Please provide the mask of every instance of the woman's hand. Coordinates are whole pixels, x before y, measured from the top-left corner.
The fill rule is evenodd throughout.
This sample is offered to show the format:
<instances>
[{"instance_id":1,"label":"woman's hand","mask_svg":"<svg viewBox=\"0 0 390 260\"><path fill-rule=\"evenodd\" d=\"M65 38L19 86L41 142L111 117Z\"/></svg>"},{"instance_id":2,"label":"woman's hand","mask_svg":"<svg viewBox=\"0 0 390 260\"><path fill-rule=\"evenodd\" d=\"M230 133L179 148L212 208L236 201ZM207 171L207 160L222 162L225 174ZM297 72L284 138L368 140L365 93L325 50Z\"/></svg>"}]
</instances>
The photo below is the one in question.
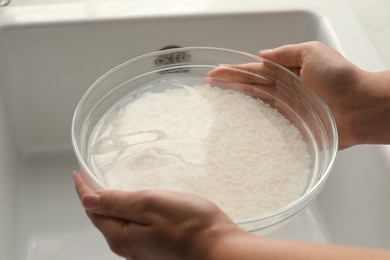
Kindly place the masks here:
<instances>
[{"instance_id":1,"label":"woman's hand","mask_svg":"<svg viewBox=\"0 0 390 260\"><path fill-rule=\"evenodd\" d=\"M206 200L190 194L159 190L146 190L131 192L124 192L109 190L93 192L86 183L80 173L74 173L74 179L77 192L89 217L96 227L102 232L111 248L117 254L130 260L173 260L177 259L184 260L257 260L261 259L312 260L345 259L350 260L376 259L380 260L390 259L390 252L386 251L352 247L346 247L295 241L282 241L262 238L242 231L231 222L228 217L213 204Z\"/></svg>"},{"instance_id":2,"label":"woman's hand","mask_svg":"<svg viewBox=\"0 0 390 260\"><path fill-rule=\"evenodd\" d=\"M390 71L385 71L374 73L368 72L360 69L351 63L336 51L318 42L308 42L304 43L284 46L274 49L261 52L261 57L271 60L284 66L289 68L300 76L304 82L322 97L329 106L335 118L338 129L339 139L339 148L346 148L358 144L390 144Z\"/></svg>"},{"instance_id":3,"label":"woman's hand","mask_svg":"<svg viewBox=\"0 0 390 260\"><path fill-rule=\"evenodd\" d=\"M346 59L336 51L318 42L308 42L306 43L288 45L260 52L260 56L283 66L300 76L306 85L314 90L329 106L336 121L339 138L339 148L343 149L358 144L390 144L390 138L390 92L390 71L371 73L360 69ZM249 86L265 89L269 92L272 87L260 82L247 74L233 71L223 67L240 69L256 73L256 70L260 72L266 71L270 75L270 65L261 64L224 65L209 72L209 82L213 84L216 80L223 82L223 80L240 82L243 89L250 88Z\"/></svg>"},{"instance_id":4,"label":"woman's hand","mask_svg":"<svg viewBox=\"0 0 390 260\"><path fill-rule=\"evenodd\" d=\"M89 218L105 237L113 252L128 259L140 259L144 260L151 259L207 259L216 242L222 241L224 236L228 236L245 233L238 228L225 214L209 201L195 195L163 190L143 190L131 192L109 190L93 192L88 186L80 173L74 173L74 180L77 192Z\"/></svg>"},{"instance_id":5,"label":"woman's hand","mask_svg":"<svg viewBox=\"0 0 390 260\"><path fill-rule=\"evenodd\" d=\"M282 46L278 48L264 51L261 52L261 57L271 60L283 66L288 68L300 76L306 85L312 88L317 94L323 98L330 108L337 123L340 144L340 148L346 148L358 142L355 132L355 120L354 115L360 98L358 94L360 93L361 89L362 78L365 77L365 72L361 70L347 60L336 51L318 42L310 42L299 44Z\"/></svg>"}]
</instances>

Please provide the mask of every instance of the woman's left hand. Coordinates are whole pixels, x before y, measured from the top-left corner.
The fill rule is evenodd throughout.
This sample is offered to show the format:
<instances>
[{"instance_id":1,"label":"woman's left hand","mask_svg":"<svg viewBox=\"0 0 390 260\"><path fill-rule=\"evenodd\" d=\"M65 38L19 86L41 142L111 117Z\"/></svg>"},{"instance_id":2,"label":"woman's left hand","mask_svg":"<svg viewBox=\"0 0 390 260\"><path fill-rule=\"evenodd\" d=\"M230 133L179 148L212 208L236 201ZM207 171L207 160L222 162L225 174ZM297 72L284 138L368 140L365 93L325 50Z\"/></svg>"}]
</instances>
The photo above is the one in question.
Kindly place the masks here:
<instances>
[{"instance_id":1,"label":"woman's left hand","mask_svg":"<svg viewBox=\"0 0 390 260\"><path fill-rule=\"evenodd\" d=\"M218 207L209 201L193 194L163 190L149 189L130 192L111 190L93 191L86 183L81 173L74 173L74 180L77 192L89 218L105 237L112 251L119 255L128 259L206 259L214 243L227 234L243 233Z\"/></svg>"}]
</instances>

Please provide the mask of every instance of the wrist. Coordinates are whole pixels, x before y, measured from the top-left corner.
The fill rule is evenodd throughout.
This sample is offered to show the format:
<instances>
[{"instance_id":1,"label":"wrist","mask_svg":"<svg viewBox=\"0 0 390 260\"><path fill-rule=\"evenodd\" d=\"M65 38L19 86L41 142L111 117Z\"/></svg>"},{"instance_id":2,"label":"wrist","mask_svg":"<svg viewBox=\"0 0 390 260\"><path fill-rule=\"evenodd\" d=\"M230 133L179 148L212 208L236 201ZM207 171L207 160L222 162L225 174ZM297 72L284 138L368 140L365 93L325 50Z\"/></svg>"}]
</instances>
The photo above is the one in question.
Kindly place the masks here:
<instances>
[{"instance_id":1,"label":"wrist","mask_svg":"<svg viewBox=\"0 0 390 260\"><path fill-rule=\"evenodd\" d=\"M234 232L226 233L218 238L213 244L207 256L206 260L229 260L244 259L249 260L254 259L258 259L264 255L263 245L262 241L266 241L260 237L246 232L241 230L238 230Z\"/></svg>"},{"instance_id":2,"label":"wrist","mask_svg":"<svg viewBox=\"0 0 390 260\"><path fill-rule=\"evenodd\" d=\"M357 144L390 144L390 71L384 71L375 73L367 72L363 72L362 79L356 92L357 92L354 102L355 103L354 108L351 114L351 141L352 145Z\"/></svg>"},{"instance_id":3,"label":"wrist","mask_svg":"<svg viewBox=\"0 0 390 260\"><path fill-rule=\"evenodd\" d=\"M191 250L187 250L185 259L198 260L198 259L209 260L217 260L221 259L225 260L234 259L228 257L226 253L232 249L232 247L240 247L241 243L237 241L240 237L249 234L239 228L233 223L215 223L215 224L202 231L197 233L193 238L192 242L187 246Z\"/></svg>"}]
</instances>

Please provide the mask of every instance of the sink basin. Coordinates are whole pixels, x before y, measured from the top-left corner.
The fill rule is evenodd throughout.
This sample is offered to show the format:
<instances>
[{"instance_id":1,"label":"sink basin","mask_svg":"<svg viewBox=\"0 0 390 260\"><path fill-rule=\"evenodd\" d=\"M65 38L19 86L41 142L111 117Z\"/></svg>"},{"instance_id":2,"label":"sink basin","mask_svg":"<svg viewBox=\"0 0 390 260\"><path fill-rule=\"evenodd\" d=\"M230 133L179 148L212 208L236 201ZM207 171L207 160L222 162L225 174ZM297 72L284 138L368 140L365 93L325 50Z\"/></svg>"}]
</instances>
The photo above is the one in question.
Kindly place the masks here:
<instances>
[{"instance_id":1,"label":"sink basin","mask_svg":"<svg viewBox=\"0 0 390 260\"><path fill-rule=\"evenodd\" d=\"M95 80L111 68L131 58L172 45L183 46L210 46L236 49L256 54L259 50L302 41L319 40L337 49L353 62L366 70L384 70L383 63L346 3L335 0L321 1L297 0L264 1L241 0L239 6L232 1L210 0L186 1L174 0L168 5L157 5L158 1L123 1L115 0L108 3L85 1L58 4L7 6L0 9L0 224L0 259L35 260L58 259L120 259L109 251L104 239L88 220L81 207L74 191L70 173L79 167L71 149L70 132L71 119L75 108L82 95ZM390 207L383 206L390 195L390 154L388 146L360 146L339 153L336 165L324 190L312 205L297 216L289 223L271 235L271 238L294 239L375 247L390 248Z\"/></svg>"}]
</instances>

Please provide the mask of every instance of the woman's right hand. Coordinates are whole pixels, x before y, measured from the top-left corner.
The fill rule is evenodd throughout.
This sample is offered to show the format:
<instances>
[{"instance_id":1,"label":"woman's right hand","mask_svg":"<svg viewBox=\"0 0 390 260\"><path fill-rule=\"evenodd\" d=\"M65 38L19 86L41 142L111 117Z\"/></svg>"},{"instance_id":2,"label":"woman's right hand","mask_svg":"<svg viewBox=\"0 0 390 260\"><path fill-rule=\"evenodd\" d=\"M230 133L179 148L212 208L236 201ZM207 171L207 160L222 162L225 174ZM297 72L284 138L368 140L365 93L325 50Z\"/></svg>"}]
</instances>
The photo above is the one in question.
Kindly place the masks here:
<instances>
[{"instance_id":1,"label":"woman's right hand","mask_svg":"<svg viewBox=\"0 0 390 260\"><path fill-rule=\"evenodd\" d=\"M390 143L389 127L390 125L390 81L390 75L389 71L377 73L370 73L360 69L346 59L334 49L330 48L319 42L308 42L306 43L287 45L277 48L260 52L261 57L275 62L283 66L288 68L300 76L306 85L310 87L320 96L321 96L331 109L337 125L339 137L339 148L342 149L357 144L369 143L373 144L378 143Z\"/></svg>"},{"instance_id":2,"label":"woman's right hand","mask_svg":"<svg viewBox=\"0 0 390 260\"><path fill-rule=\"evenodd\" d=\"M298 44L286 45L273 49L261 51L260 56L283 66L289 69L300 77L308 87L312 88L329 106L335 119L339 137L339 150L358 144L390 144L390 71L375 73L367 72L357 67L346 59L337 51L318 42L307 42ZM260 79L239 71L225 68L233 68L248 71L253 73L260 72L272 73L272 68L265 63L247 63L249 64L231 65L222 64L219 68L211 70L208 74L208 81L214 83L219 81L223 82L222 87L231 88L237 88L244 92L247 88L249 93L257 88L272 88ZM242 83L234 86L224 86L224 80Z\"/></svg>"}]
</instances>

